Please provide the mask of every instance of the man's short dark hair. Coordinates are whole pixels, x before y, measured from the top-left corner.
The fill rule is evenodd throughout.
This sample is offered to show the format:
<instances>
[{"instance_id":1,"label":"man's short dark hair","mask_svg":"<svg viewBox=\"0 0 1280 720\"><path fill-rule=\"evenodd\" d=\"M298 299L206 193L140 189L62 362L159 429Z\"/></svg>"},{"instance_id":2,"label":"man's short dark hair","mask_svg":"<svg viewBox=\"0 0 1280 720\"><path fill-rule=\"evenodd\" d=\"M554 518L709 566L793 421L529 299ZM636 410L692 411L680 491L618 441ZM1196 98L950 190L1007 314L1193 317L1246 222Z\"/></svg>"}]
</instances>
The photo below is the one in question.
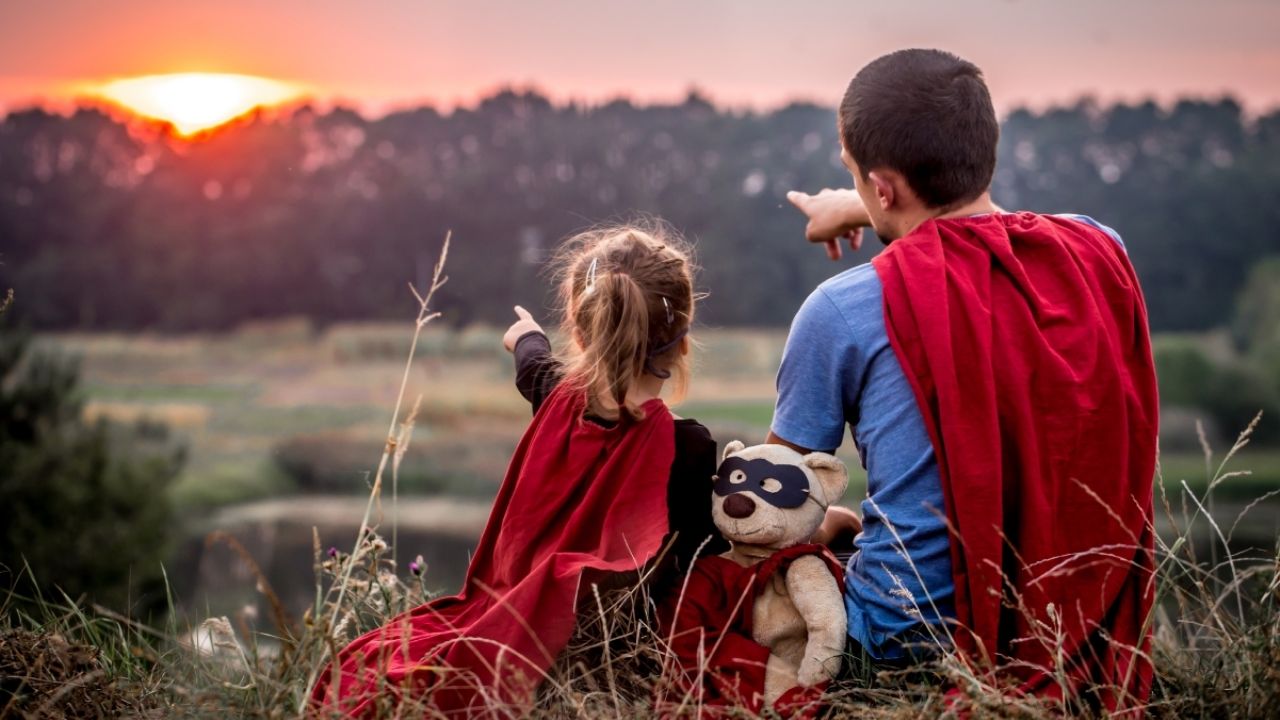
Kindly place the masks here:
<instances>
[{"instance_id":1,"label":"man's short dark hair","mask_svg":"<svg viewBox=\"0 0 1280 720\"><path fill-rule=\"evenodd\" d=\"M890 168L903 174L911 189L930 207L945 207L973 200L989 188L994 171L999 128L989 92L978 67L950 53L938 50L908 49L882 56L863 67L851 81L839 109L839 128L845 147L864 175L878 168Z\"/></svg>"}]
</instances>

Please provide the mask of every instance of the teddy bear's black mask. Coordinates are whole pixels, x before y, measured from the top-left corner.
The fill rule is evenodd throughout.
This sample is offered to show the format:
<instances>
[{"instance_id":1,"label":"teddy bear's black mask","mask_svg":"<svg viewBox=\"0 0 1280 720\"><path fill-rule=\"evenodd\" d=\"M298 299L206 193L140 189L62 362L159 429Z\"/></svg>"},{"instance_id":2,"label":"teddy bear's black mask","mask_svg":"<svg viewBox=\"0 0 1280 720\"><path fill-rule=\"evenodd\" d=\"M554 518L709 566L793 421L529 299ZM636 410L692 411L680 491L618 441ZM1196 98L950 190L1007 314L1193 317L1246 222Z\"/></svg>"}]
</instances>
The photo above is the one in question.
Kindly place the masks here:
<instances>
[{"instance_id":1,"label":"teddy bear's black mask","mask_svg":"<svg viewBox=\"0 0 1280 720\"><path fill-rule=\"evenodd\" d=\"M715 494L722 497L736 493L750 491L773 506L788 509L799 507L808 499L810 491L808 478L802 469L794 465L773 463L761 458L750 460L734 456L725 459L718 468L713 489ZM770 478L776 480L782 487L773 491L766 490L762 485Z\"/></svg>"}]
</instances>

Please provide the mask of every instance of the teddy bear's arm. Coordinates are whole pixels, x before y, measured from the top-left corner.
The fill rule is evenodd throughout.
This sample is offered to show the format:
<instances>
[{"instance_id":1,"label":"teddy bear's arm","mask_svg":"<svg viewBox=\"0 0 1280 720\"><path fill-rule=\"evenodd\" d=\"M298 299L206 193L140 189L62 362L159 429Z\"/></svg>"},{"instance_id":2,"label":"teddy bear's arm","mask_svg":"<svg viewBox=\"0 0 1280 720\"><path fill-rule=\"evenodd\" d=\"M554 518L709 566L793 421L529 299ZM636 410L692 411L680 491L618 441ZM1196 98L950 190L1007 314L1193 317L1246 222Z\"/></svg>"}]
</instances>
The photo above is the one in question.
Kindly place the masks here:
<instances>
[{"instance_id":1,"label":"teddy bear's arm","mask_svg":"<svg viewBox=\"0 0 1280 720\"><path fill-rule=\"evenodd\" d=\"M791 599L807 628L807 642L804 656L797 674L797 682L803 686L810 686L834 678L838 673L846 643L847 617L842 593L836 579L823 560L815 556L804 556L792 562L786 573L786 586Z\"/></svg>"}]
</instances>

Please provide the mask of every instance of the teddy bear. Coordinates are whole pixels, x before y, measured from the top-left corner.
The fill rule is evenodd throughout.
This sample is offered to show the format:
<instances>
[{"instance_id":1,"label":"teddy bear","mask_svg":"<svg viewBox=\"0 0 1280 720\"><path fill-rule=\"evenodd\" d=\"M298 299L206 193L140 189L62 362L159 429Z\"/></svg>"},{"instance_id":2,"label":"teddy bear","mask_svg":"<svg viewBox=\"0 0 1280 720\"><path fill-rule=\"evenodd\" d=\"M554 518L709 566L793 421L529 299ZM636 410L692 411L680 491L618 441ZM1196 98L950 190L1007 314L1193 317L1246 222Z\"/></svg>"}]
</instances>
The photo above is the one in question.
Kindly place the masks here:
<instances>
[{"instance_id":1,"label":"teddy bear","mask_svg":"<svg viewBox=\"0 0 1280 720\"><path fill-rule=\"evenodd\" d=\"M825 547L808 543L831 505L841 498L849 481L844 463L828 453L802 454L786 446L770 444L747 447L738 440L727 444L712 489L713 522L732 548L722 554L699 558L690 569L679 597L667 601L663 619L672 649L703 706L736 705L758 712L765 706L784 711L787 701L811 701L815 690L838 674L846 641L847 624L840 565Z\"/></svg>"}]
</instances>

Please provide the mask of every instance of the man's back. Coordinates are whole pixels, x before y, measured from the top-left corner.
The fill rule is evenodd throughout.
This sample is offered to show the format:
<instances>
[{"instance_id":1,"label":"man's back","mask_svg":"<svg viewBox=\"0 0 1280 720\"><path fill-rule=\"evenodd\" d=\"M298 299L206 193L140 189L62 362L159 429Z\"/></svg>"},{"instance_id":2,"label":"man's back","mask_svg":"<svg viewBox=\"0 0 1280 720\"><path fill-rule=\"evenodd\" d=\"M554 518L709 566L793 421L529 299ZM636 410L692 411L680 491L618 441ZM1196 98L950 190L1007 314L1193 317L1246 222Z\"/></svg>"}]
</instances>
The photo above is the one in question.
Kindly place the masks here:
<instances>
[{"instance_id":1,"label":"man's back","mask_svg":"<svg viewBox=\"0 0 1280 720\"><path fill-rule=\"evenodd\" d=\"M954 617L952 565L944 499L936 456L915 396L890 343L883 312L883 288L875 270L869 262L832 277L811 294L795 317L778 376L779 396L772 427L774 434L805 447L832 449L842 444L845 424L849 426L868 474L867 498L861 502L863 529L846 572L846 599L851 637L877 659L902 658L906 645L942 646L948 644L948 631L941 622ZM1062 215L1105 233L1122 248L1118 233L1086 216Z\"/></svg>"},{"instance_id":2,"label":"man's back","mask_svg":"<svg viewBox=\"0 0 1280 720\"><path fill-rule=\"evenodd\" d=\"M935 449L950 527L957 649L972 659L997 658L1023 691L1046 695L1091 693L1110 711L1147 696L1151 676L1145 629L1153 598L1152 482L1155 462L1158 404L1145 307L1136 274L1120 246L1098 228L1070 219L1026 213L998 213L927 220L872 261L882 283L887 334L913 391Z\"/></svg>"}]
</instances>

